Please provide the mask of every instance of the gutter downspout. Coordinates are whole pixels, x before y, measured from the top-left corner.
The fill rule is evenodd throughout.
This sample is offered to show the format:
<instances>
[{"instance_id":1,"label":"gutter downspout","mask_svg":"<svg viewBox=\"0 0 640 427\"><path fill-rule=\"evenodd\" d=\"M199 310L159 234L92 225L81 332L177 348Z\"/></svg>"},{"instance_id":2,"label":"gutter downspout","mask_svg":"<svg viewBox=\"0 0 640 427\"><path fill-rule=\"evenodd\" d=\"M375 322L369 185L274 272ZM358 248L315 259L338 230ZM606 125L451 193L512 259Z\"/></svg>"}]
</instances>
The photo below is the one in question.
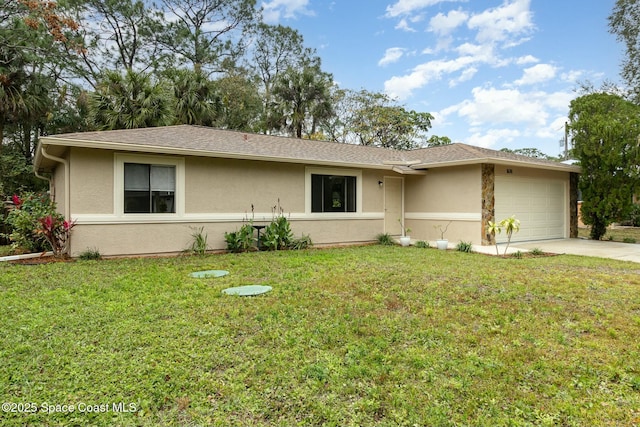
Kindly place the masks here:
<instances>
[{"instance_id":1,"label":"gutter downspout","mask_svg":"<svg viewBox=\"0 0 640 427\"><path fill-rule=\"evenodd\" d=\"M40 175L36 169L34 167L34 172L36 177L43 180L47 181L49 185L49 189L50 195L52 200L55 200L55 189L52 184L52 178Z\"/></svg>"},{"instance_id":2,"label":"gutter downspout","mask_svg":"<svg viewBox=\"0 0 640 427\"><path fill-rule=\"evenodd\" d=\"M65 219L70 222L70 184L69 169L67 160L54 156L46 152L45 146L41 146L41 154L46 158L53 161L64 164L65 195Z\"/></svg>"}]
</instances>

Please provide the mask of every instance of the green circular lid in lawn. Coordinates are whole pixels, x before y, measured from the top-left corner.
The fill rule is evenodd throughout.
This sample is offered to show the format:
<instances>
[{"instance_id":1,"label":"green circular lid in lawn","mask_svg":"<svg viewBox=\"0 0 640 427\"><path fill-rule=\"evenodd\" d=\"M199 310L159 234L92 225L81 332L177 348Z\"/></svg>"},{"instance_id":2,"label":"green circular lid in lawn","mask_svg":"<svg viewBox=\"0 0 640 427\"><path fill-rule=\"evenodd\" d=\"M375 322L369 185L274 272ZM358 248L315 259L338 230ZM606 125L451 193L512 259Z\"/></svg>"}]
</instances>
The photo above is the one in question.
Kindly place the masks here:
<instances>
[{"instance_id":1,"label":"green circular lid in lawn","mask_svg":"<svg viewBox=\"0 0 640 427\"><path fill-rule=\"evenodd\" d=\"M205 271L202 271L191 273L190 276L196 278L222 277L228 274L229 274L229 272L224 270L209 270Z\"/></svg>"},{"instance_id":2,"label":"green circular lid in lawn","mask_svg":"<svg viewBox=\"0 0 640 427\"><path fill-rule=\"evenodd\" d=\"M268 292L272 290L272 286L252 285L246 285L248 286L243 286L224 289L222 292L228 295L249 296L259 295Z\"/></svg>"}]
</instances>

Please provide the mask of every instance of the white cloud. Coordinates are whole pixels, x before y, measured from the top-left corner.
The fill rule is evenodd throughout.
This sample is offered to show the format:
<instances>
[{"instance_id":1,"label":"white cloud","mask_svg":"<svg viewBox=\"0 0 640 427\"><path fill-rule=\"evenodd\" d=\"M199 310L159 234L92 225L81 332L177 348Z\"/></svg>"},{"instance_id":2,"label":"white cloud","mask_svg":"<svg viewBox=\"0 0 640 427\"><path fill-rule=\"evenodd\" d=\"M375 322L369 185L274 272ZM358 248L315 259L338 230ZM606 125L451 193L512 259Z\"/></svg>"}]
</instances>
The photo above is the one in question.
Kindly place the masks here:
<instances>
[{"instance_id":1,"label":"white cloud","mask_svg":"<svg viewBox=\"0 0 640 427\"><path fill-rule=\"evenodd\" d=\"M574 95L570 92L555 92L551 93L539 91L523 92L517 89L498 89L491 87L475 87L472 92L472 98L455 105L449 106L438 113L444 122L448 116L456 114L466 120L472 135L464 141L471 144L486 147L507 144L517 138L534 137L540 139L552 139L561 136L568 105Z\"/></svg>"},{"instance_id":2,"label":"white cloud","mask_svg":"<svg viewBox=\"0 0 640 427\"><path fill-rule=\"evenodd\" d=\"M545 104L550 108L556 111L561 112L565 114L568 112L570 103L575 97L575 93L568 91L559 91L551 93L546 93Z\"/></svg>"},{"instance_id":3,"label":"white cloud","mask_svg":"<svg viewBox=\"0 0 640 427\"><path fill-rule=\"evenodd\" d=\"M538 64L524 70L522 78L515 81L514 83L519 86L525 85L529 85L543 82L548 81L556 77L557 71L557 67L547 64Z\"/></svg>"},{"instance_id":4,"label":"white cloud","mask_svg":"<svg viewBox=\"0 0 640 427\"><path fill-rule=\"evenodd\" d=\"M396 24L395 29L397 29L409 32L416 32L416 30L410 26L407 20L408 19L403 18Z\"/></svg>"},{"instance_id":5,"label":"white cloud","mask_svg":"<svg viewBox=\"0 0 640 427\"><path fill-rule=\"evenodd\" d=\"M404 17L396 24L395 29L397 29L409 32L416 32L415 28L413 28L412 24L416 24L421 22L425 18L423 14L416 14L418 15L408 17Z\"/></svg>"},{"instance_id":6,"label":"white cloud","mask_svg":"<svg viewBox=\"0 0 640 427\"><path fill-rule=\"evenodd\" d=\"M478 65L483 63L495 66L502 66L507 64L495 56L493 45L476 45L465 43L456 49L459 56L454 59L438 59L421 64L413 68L409 74L402 76L393 76L384 83L385 92L392 97L402 100L409 98L414 91L434 81L441 80L445 75L461 72L460 76L449 81L450 86L469 79L478 72Z\"/></svg>"},{"instance_id":7,"label":"white cloud","mask_svg":"<svg viewBox=\"0 0 640 427\"><path fill-rule=\"evenodd\" d=\"M490 129L485 132L477 131L467 138L465 142L469 144L486 148L490 148L512 142L517 138L521 137L522 135L520 131L515 129L508 129Z\"/></svg>"},{"instance_id":8,"label":"white cloud","mask_svg":"<svg viewBox=\"0 0 640 427\"><path fill-rule=\"evenodd\" d=\"M475 58L467 56L458 58L453 60L435 60L419 65L413 69L410 74L403 76L395 76L384 82L385 91L389 96L402 100L408 98L414 90L424 86L432 81L442 78L442 74L448 74L459 71L469 66L475 62Z\"/></svg>"},{"instance_id":9,"label":"white cloud","mask_svg":"<svg viewBox=\"0 0 640 427\"><path fill-rule=\"evenodd\" d=\"M474 58L474 61L480 63L487 63L493 65L499 65L499 61L495 53L495 47L490 44L483 44L485 45L478 44L464 43L456 48L455 51L461 56L466 56Z\"/></svg>"},{"instance_id":10,"label":"white cloud","mask_svg":"<svg viewBox=\"0 0 640 427\"><path fill-rule=\"evenodd\" d=\"M501 6L484 11L469 18L468 28L477 30L476 40L481 43L485 43L508 42L508 46L512 46L518 43L511 37L520 36L534 30L534 25L532 19L533 15L530 9L530 0L507 0Z\"/></svg>"},{"instance_id":11,"label":"white cloud","mask_svg":"<svg viewBox=\"0 0 640 427\"><path fill-rule=\"evenodd\" d=\"M264 21L271 24L280 22L281 19L291 19L300 14L307 15L314 15L314 13L308 8L309 0L272 0L267 2L262 3Z\"/></svg>"},{"instance_id":12,"label":"white cloud","mask_svg":"<svg viewBox=\"0 0 640 427\"><path fill-rule=\"evenodd\" d=\"M396 62L404 55L405 49L397 47L393 47L386 50L383 58L379 60L378 65L383 66Z\"/></svg>"},{"instance_id":13,"label":"white cloud","mask_svg":"<svg viewBox=\"0 0 640 427\"><path fill-rule=\"evenodd\" d=\"M539 59L531 55L528 55L517 58L515 61L517 65L524 65L532 63L536 63L539 62Z\"/></svg>"},{"instance_id":14,"label":"white cloud","mask_svg":"<svg viewBox=\"0 0 640 427\"><path fill-rule=\"evenodd\" d=\"M546 127L541 128L536 131L535 136L539 138L552 139L556 139L560 140L560 138L564 133L565 124L569 119L565 116L558 116Z\"/></svg>"},{"instance_id":15,"label":"white cloud","mask_svg":"<svg viewBox=\"0 0 640 427\"><path fill-rule=\"evenodd\" d=\"M486 124L507 123L518 124L538 128L545 125L549 116L548 107L549 94L542 92L530 92L524 93L516 89L496 89L492 87L477 87L472 90L473 99L468 99L457 105L456 109L459 116L466 118L471 126L481 126Z\"/></svg>"},{"instance_id":16,"label":"white cloud","mask_svg":"<svg viewBox=\"0 0 640 427\"><path fill-rule=\"evenodd\" d=\"M439 13L430 20L429 26L428 30L440 35L445 35L449 34L454 30L465 22L466 22L469 16L466 12L459 10L452 10L446 15Z\"/></svg>"},{"instance_id":17,"label":"white cloud","mask_svg":"<svg viewBox=\"0 0 640 427\"><path fill-rule=\"evenodd\" d=\"M439 36L435 45L425 49L421 52L432 54L444 51L452 51L458 54L457 58L438 59L424 63L415 67L406 75L392 77L385 82L385 90L389 95L404 99L410 97L414 91L434 81L444 78L446 74L459 73L458 77L452 77L449 81L449 86L454 86L461 82L471 79L478 71L478 66L484 64L494 67L502 67L515 63L522 65L539 62L532 54L514 58L500 56L500 50L521 43L525 35L534 29L530 7L530 0L506 0L501 5L472 15L460 9L452 10L445 14L440 12L430 20L429 30ZM403 15L439 3L439 0L401 0L387 8L387 16ZM533 67L519 80L517 84L530 84L554 77L557 70L547 67ZM466 22L469 30L475 31L475 42L466 42L456 47L450 47L454 40L454 33Z\"/></svg>"},{"instance_id":18,"label":"white cloud","mask_svg":"<svg viewBox=\"0 0 640 427\"><path fill-rule=\"evenodd\" d=\"M454 79L450 80L449 85L449 87L453 87L458 85L459 83L471 80L479 70L475 67L470 67L468 68L463 70L463 71L460 76Z\"/></svg>"},{"instance_id":19,"label":"white cloud","mask_svg":"<svg viewBox=\"0 0 640 427\"><path fill-rule=\"evenodd\" d=\"M578 81L584 74L585 73L581 70L572 70L570 71L562 74L561 76L562 80L567 82L574 83Z\"/></svg>"},{"instance_id":20,"label":"white cloud","mask_svg":"<svg viewBox=\"0 0 640 427\"><path fill-rule=\"evenodd\" d=\"M386 11L386 17L396 17L410 14L418 10L444 2L449 1L460 1L458 0L399 0L393 5L387 6Z\"/></svg>"}]
</instances>

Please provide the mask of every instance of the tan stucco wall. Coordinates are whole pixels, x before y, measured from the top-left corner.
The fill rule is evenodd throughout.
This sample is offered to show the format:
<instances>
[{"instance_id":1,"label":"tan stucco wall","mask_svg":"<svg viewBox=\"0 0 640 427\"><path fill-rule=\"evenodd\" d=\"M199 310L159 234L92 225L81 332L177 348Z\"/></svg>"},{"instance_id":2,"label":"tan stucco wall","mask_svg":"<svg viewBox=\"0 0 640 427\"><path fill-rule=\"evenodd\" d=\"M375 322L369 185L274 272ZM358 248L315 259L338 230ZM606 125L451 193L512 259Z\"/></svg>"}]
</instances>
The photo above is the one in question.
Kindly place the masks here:
<instances>
[{"instance_id":1,"label":"tan stucco wall","mask_svg":"<svg viewBox=\"0 0 640 427\"><path fill-rule=\"evenodd\" d=\"M251 204L256 212L255 221L261 224L270 222L272 209L279 203L286 215L293 215L290 219L295 235L308 234L316 244L328 244L372 241L384 228L384 190L377 184L386 176L398 176L391 171L336 168L331 169L356 171L361 174L362 207L360 213L339 215L333 219L305 212L306 201L305 184L307 165L254 161L191 157L184 156L185 211L174 218L117 214L114 210L115 152L84 149L72 149L70 159L71 169L72 215L80 219L74 230L71 243L71 253L75 256L88 249L98 249L103 255L117 255L180 252L189 246L194 228L204 227L211 249L225 249L224 233L237 230L242 224L241 217L251 218Z\"/></svg>"},{"instance_id":2,"label":"tan stucco wall","mask_svg":"<svg viewBox=\"0 0 640 427\"><path fill-rule=\"evenodd\" d=\"M185 180L186 190L185 213L208 213L251 212L252 203L256 212L270 212L280 199L280 205L287 212L304 212L305 170L304 165L290 164L279 164L268 162L189 157L185 163Z\"/></svg>"},{"instance_id":3,"label":"tan stucco wall","mask_svg":"<svg viewBox=\"0 0 640 427\"><path fill-rule=\"evenodd\" d=\"M479 213L481 208L481 169L479 165L445 168L436 168L429 170L425 176L416 176L410 175L405 178L405 212L442 212Z\"/></svg>"},{"instance_id":4,"label":"tan stucco wall","mask_svg":"<svg viewBox=\"0 0 640 427\"><path fill-rule=\"evenodd\" d=\"M56 203L56 207L59 212L66 217L68 213L66 212L65 203L66 194L65 183L65 168L63 164L58 164L52 175L52 178L50 190L52 194L53 201ZM66 158L69 156L65 155L65 156L61 158Z\"/></svg>"},{"instance_id":5,"label":"tan stucco wall","mask_svg":"<svg viewBox=\"0 0 640 427\"><path fill-rule=\"evenodd\" d=\"M166 253L178 253L188 248L192 241L191 234L202 226L207 236L209 248L216 250L225 249L224 233L237 230L243 222L193 223L129 224L109 224L103 225L81 224L74 227L71 242L71 256L77 256L87 249L98 249L101 254L106 256ZM319 220L291 220L291 227L296 238L303 234L310 235L314 244L319 245L329 244L369 242L375 240L375 236L382 231L383 220L354 219L356 220L323 221Z\"/></svg>"},{"instance_id":6,"label":"tan stucco wall","mask_svg":"<svg viewBox=\"0 0 640 427\"><path fill-rule=\"evenodd\" d=\"M434 226L448 227L445 237L452 242L463 240L477 244L481 244L481 165L471 165L446 168L436 168L429 170L425 176L406 176L405 181L405 205L406 225L412 229L411 234L412 239L419 240L433 241L440 238L440 233Z\"/></svg>"},{"instance_id":7,"label":"tan stucco wall","mask_svg":"<svg viewBox=\"0 0 640 427\"><path fill-rule=\"evenodd\" d=\"M102 214L113 213L114 157L112 152L78 148L72 148L70 154L70 168L71 210L74 215L81 214Z\"/></svg>"},{"instance_id":8,"label":"tan stucco wall","mask_svg":"<svg viewBox=\"0 0 640 427\"><path fill-rule=\"evenodd\" d=\"M412 240L421 240L433 242L440 238L440 232L436 227L441 225L443 229L448 226L445 237L449 242L456 243L460 241L470 242L477 245L481 245L481 221L472 221L454 220L450 221L444 220L407 220L407 224L412 230L410 233Z\"/></svg>"},{"instance_id":9,"label":"tan stucco wall","mask_svg":"<svg viewBox=\"0 0 640 427\"><path fill-rule=\"evenodd\" d=\"M390 171L366 170L366 169L362 171L363 184L362 186L363 196L364 194L362 211L366 213L371 212L383 212L384 208L384 188L379 185L380 181L384 182L384 177L399 177L402 176Z\"/></svg>"}]
</instances>

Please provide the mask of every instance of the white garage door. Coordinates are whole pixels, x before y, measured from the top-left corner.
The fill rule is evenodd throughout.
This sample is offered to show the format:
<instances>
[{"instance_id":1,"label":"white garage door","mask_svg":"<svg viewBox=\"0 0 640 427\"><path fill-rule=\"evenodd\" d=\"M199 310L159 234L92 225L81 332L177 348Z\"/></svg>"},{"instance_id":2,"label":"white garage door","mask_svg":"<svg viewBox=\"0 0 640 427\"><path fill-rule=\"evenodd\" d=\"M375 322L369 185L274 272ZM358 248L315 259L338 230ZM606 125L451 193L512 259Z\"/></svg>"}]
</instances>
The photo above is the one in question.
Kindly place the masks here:
<instances>
[{"instance_id":1,"label":"white garage door","mask_svg":"<svg viewBox=\"0 0 640 427\"><path fill-rule=\"evenodd\" d=\"M566 186L563 180L553 180L518 178L510 176L496 176L495 185L495 213L497 222L514 214L521 223L521 227L519 232L513 234L512 241L523 241L561 238L565 238L566 222L566 208L568 204L566 200ZM506 242L507 239L503 231L497 238L498 242Z\"/></svg>"}]
</instances>

